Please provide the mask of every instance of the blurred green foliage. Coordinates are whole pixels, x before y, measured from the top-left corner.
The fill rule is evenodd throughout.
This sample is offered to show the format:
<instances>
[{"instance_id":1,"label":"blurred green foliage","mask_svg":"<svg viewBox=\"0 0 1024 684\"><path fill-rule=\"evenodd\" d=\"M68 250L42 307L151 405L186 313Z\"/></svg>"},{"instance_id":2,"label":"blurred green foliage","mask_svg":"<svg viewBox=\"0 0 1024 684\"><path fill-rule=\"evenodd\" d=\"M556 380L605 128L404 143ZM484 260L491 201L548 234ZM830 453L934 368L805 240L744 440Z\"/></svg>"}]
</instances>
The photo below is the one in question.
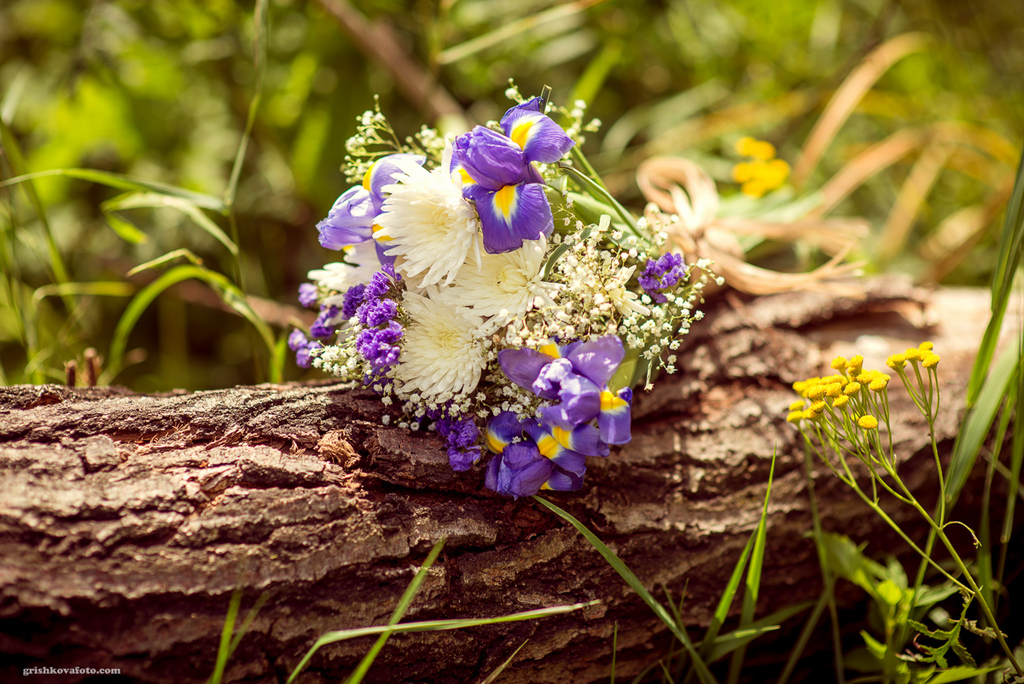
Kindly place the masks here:
<instances>
[{"instance_id":1,"label":"blurred green foliage","mask_svg":"<svg viewBox=\"0 0 1024 684\"><path fill-rule=\"evenodd\" d=\"M103 378L141 390L217 387L272 379L279 341L298 314L293 297L306 272L333 258L318 245L314 226L346 186L339 167L357 115L372 106L374 93L397 130L410 134L425 122L455 128L501 116L508 78L529 94L549 83L562 104L581 96L606 126L587 143L587 152L614 192L637 209L643 206L631 175L639 161L654 154L684 154L702 160L728 194L733 142L747 133L768 139L793 164L830 96L877 45L907 31L924 31L928 46L903 58L884 74L829 145L806 186L821 187L867 147L903 130L921 133L914 152L873 173L839 206L837 214L865 216L878 234L885 230L901 189L926 149L938 167L897 254L880 257L869 240L863 250L878 269L894 268L952 283L985 284L993 266L999 215L1019 155L1022 96L1016 67L1024 57L1024 13L1019 2L987 3L983 12L940 0L826 0L822 2L731 0L594 1L402 0L271 0L263 87L234 202L224 211L174 206L128 208L118 189L72 177L52 176L0 187L0 383L64 381L64 365L93 347L107 357L130 298L156 279L171 262L127 276L131 268L185 248L217 277L184 280L158 295L129 332L124 371ZM11 0L0 6L0 116L9 129L0 163L3 177L77 166L168 184L216 198L225 197L257 86L254 5L226 0ZM236 313L247 304L271 326L264 331ZM982 214L974 223L947 219L973 206ZM962 126L945 138L935 132L945 121ZM207 222L239 245L236 257ZM953 254L961 255L939 273L931 267ZM288 359L283 378L302 376ZM44 214L33 208L34 190Z\"/></svg>"}]
</instances>

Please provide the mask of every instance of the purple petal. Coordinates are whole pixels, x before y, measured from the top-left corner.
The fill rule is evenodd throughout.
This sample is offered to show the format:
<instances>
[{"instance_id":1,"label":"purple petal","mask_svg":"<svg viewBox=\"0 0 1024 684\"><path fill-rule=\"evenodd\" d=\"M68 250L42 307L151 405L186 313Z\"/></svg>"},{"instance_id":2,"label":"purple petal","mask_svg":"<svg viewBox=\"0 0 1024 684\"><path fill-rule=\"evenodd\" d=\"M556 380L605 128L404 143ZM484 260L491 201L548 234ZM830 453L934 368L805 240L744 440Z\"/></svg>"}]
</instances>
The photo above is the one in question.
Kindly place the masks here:
<instances>
[{"instance_id":1,"label":"purple petal","mask_svg":"<svg viewBox=\"0 0 1024 684\"><path fill-rule=\"evenodd\" d=\"M395 182L394 176L405 173L403 168L411 163L421 166L425 163L425 157L421 155L402 153L386 156L376 161L367 171L364 178L362 187L370 193L378 202L382 203L384 199L383 190L384 186Z\"/></svg>"},{"instance_id":2,"label":"purple petal","mask_svg":"<svg viewBox=\"0 0 1024 684\"><path fill-rule=\"evenodd\" d=\"M558 392L562 382L573 375L572 363L567 359L557 358L542 368L530 388L538 396L548 399L554 399L558 397Z\"/></svg>"},{"instance_id":3,"label":"purple petal","mask_svg":"<svg viewBox=\"0 0 1024 684\"><path fill-rule=\"evenodd\" d=\"M631 438L630 430L632 389L624 388L615 395L607 390L601 391L601 408L598 420L601 440L609 444L624 444L629 442Z\"/></svg>"},{"instance_id":4,"label":"purple petal","mask_svg":"<svg viewBox=\"0 0 1024 684\"><path fill-rule=\"evenodd\" d=\"M583 376L574 374L562 381L559 392L560 404L541 408L541 415L546 423L557 426L566 430L571 430L579 425L597 417L601 408L600 389Z\"/></svg>"},{"instance_id":5,"label":"purple petal","mask_svg":"<svg viewBox=\"0 0 1024 684\"><path fill-rule=\"evenodd\" d=\"M501 454L494 457L488 467L488 471L485 477L485 485L500 494L517 497L535 495L549 478L554 466L549 460L542 457L533 443L521 442L508 445Z\"/></svg>"},{"instance_id":6,"label":"purple petal","mask_svg":"<svg viewBox=\"0 0 1024 684\"><path fill-rule=\"evenodd\" d=\"M556 466L552 471L551 475L545 483L548 489L555 491L576 491L582 487L586 469L584 466L581 472L570 472L562 469Z\"/></svg>"},{"instance_id":7,"label":"purple petal","mask_svg":"<svg viewBox=\"0 0 1024 684\"><path fill-rule=\"evenodd\" d=\"M481 223L485 250L492 254L507 252L520 248L525 240L537 240L542 235L550 235L553 229L553 215L541 184L529 183L524 185L507 186L495 191L489 190L481 185L471 185L464 189L465 196L474 201Z\"/></svg>"},{"instance_id":8,"label":"purple petal","mask_svg":"<svg viewBox=\"0 0 1024 684\"><path fill-rule=\"evenodd\" d=\"M471 131L460 136L453 143L453 167L461 167L470 178L472 182L492 191L496 191L505 186L514 185L527 181L533 181L535 172L526 160L522 149L508 138L496 132L481 126L475 126Z\"/></svg>"},{"instance_id":9,"label":"purple petal","mask_svg":"<svg viewBox=\"0 0 1024 684\"><path fill-rule=\"evenodd\" d=\"M625 353L621 339L614 335L609 335L587 342L574 342L562 349L562 355L570 360L575 371L586 377L599 387L606 386L622 361Z\"/></svg>"},{"instance_id":10,"label":"purple petal","mask_svg":"<svg viewBox=\"0 0 1024 684\"><path fill-rule=\"evenodd\" d=\"M495 453L499 453L516 438L522 435L523 427L516 414L510 411L502 411L499 415L490 419L485 430L485 440L488 448Z\"/></svg>"},{"instance_id":11,"label":"purple petal","mask_svg":"<svg viewBox=\"0 0 1024 684\"><path fill-rule=\"evenodd\" d=\"M370 193L360 186L354 186L339 197L335 202L326 218L317 224L320 243L325 248L339 250L347 246L363 242L371 238L373 222L380 210L380 203L375 200Z\"/></svg>"},{"instance_id":12,"label":"purple petal","mask_svg":"<svg viewBox=\"0 0 1024 684\"><path fill-rule=\"evenodd\" d=\"M503 371L508 378L524 389L532 391L532 386L542 368L553 361L553 357L528 348L522 348L513 350L504 350L499 352L498 359Z\"/></svg>"},{"instance_id":13,"label":"purple petal","mask_svg":"<svg viewBox=\"0 0 1024 684\"><path fill-rule=\"evenodd\" d=\"M537 97L508 110L501 120L502 128L512 141L522 148L527 160L545 163L551 163L559 160L575 145L574 141L566 135L563 129L541 111L541 98Z\"/></svg>"}]
</instances>

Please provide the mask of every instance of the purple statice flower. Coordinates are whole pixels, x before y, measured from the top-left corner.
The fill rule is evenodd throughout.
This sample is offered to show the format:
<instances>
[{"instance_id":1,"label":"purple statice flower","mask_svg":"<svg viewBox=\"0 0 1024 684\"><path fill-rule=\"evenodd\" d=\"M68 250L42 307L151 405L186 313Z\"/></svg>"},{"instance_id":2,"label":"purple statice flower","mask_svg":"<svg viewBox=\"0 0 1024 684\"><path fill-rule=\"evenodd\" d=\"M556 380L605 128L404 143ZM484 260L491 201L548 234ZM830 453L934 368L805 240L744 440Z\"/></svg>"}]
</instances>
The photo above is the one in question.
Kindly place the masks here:
<instances>
[{"instance_id":1,"label":"purple statice flower","mask_svg":"<svg viewBox=\"0 0 1024 684\"><path fill-rule=\"evenodd\" d=\"M303 346L295 350L295 364L300 368L308 369L312 365L312 359L309 354L311 353L313 349L318 349L324 346L322 343L313 340L308 342Z\"/></svg>"},{"instance_id":2,"label":"purple statice flower","mask_svg":"<svg viewBox=\"0 0 1024 684\"><path fill-rule=\"evenodd\" d=\"M382 325L394 318L397 313L397 303L393 300L384 298L376 299L371 299L367 298L359 308L356 313L361 324L368 327L374 327Z\"/></svg>"},{"instance_id":3,"label":"purple statice flower","mask_svg":"<svg viewBox=\"0 0 1024 684\"><path fill-rule=\"evenodd\" d=\"M477 444L480 434L478 427L472 418L467 418L460 421L445 419L439 419L436 424L438 433L445 439L448 447L447 452L452 469L458 472L467 470L480 459L481 449Z\"/></svg>"},{"instance_id":4,"label":"purple statice flower","mask_svg":"<svg viewBox=\"0 0 1024 684\"><path fill-rule=\"evenodd\" d=\"M396 344L402 337L404 333L401 325L394 321L390 321L384 328L370 328L359 333L356 342L356 351L376 368L381 368L392 365L397 362L400 354L400 349Z\"/></svg>"},{"instance_id":5,"label":"purple statice flower","mask_svg":"<svg viewBox=\"0 0 1024 684\"><path fill-rule=\"evenodd\" d=\"M338 306L322 306L319 314L311 327L310 333L313 338L324 339L331 337L334 333L336 329L333 322L338 313Z\"/></svg>"},{"instance_id":6,"label":"purple statice flower","mask_svg":"<svg viewBox=\"0 0 1024 684\"><path fill-rule=\"evenodd\" d=\"M344 295L342 309L342 316L346 321L355 316L359 308L364 301L364 292L366 288L365 284L358 284L349 288Z\"/></svg>"},{"instance_id":7,"label":"purple statice flower","mask_svg":"<svg viewBox=\"0 0 1024 684\"><path fill-rule=\"evenodd\" d=\"M656 260L649 259L643 272L638 278L639 283L646 293L652 297L656 303L664 303L669 300L660 292L675 287L686 274L683 255L669 252L663 255Z\"/></svg>"},{"instance_id":8,"label":"purple statice flower","mask_svg":"<svg viewBox=\"0 0 1024 684\"><path fill-rule=\"evenodd\" d=\"M374 273L364 291L364 296L367 300L380 298L385 296L392 287L399 279L392 265L386 263L379 272Z\"/></svg>"},{"instance_id":9,"label":"purple statice flower","mask_svg":"<svg viewBox=\"0 0 1024 684\"><path fill-rule=\"evenodd\" d=\"M298 301L303 307L310 308L314 306L318 297L318 287L312 283L302 283L299 287Z\"/></svg>"},{"instance_id":10,"label":"purple statice flower","mask_svg":"<svg viewBox=\"0 0 1024 684\"><path fill-rule=\"evenodd\" d=\"M297 351L300 349L305 347L309 342L305 334L300 329L295 329L289 334L288 343L289 348L293 351Z\"/></svg>"}]
</instances>

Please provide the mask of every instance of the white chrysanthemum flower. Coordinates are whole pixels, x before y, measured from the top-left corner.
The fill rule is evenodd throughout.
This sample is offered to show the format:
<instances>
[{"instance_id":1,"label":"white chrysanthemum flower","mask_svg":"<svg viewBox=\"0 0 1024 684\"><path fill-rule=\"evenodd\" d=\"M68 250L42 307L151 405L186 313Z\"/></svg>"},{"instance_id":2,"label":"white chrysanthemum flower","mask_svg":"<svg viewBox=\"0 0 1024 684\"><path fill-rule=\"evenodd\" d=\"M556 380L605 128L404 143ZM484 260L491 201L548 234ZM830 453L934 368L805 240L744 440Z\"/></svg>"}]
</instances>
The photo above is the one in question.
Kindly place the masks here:
<instances>
[{"instance_id":1,"label":"white chrysanthemum flower","mask_svg":"<svg viewBox=\"0 0 1024 684\"><path fill-rule=\"evenodd\" d=\"M398 182L384 186L383 190L389 194L374 228L374 237L385 245L387 255L398 257L395 267L408 277L419 277L419 285L425 287L442 282L450 284L472 249L479 259L478 235L480 224L476 210L463 198L461 188L449 173L451 150L448 144L440 167L429 172L413 162L396 162L404 173L394 176Z\"/></svg>"},{"instance_id":2,"label":"white chrysanthemum flower","mask_svg":"<svg viewBox=\"0 0 1024 684\"><path fill-rule=\"evenodd\" d=\"M439 403L467 395L476 389L486 363L484 341L480 335L483 319L465 308L453 306L407 291L402 305L410 320L404 332L400 362L395 368L396 394L405 399L417 392L423 400Z\"/></svg>"},{"instance_id":3,"label":"white chrysanthemum flower","mask_svg":"<svg viewBox=\"0 0 1024 684\"><path fill-rule=\"evenodd\" d=\"M308 272L308 278L322 288L339 292L343 295L349 288L357 284L369 282L373 274L382 268L378 257L373 239L351 246L345 247L344 252L347 263L336 262L326 264L322 269L315 269Z\"/></svg>"},{"instance_id":4,"label":"white chrysanthemum flower","mask_svg":"<svg viewBox=\"0 0 1024 684\"><path fill-rule=\"evenodd\" d=\"M458 273L454 285L441 291L437 298L454 306L471 307L475 313L483 316L521 317L533 306L554 305L551 295L560 286L542 281L542 270L546 248L546 239L527 242L524 246L511 252L483 255L478 265L471 260L466 262Z\"/></svg>"}]
</instances>

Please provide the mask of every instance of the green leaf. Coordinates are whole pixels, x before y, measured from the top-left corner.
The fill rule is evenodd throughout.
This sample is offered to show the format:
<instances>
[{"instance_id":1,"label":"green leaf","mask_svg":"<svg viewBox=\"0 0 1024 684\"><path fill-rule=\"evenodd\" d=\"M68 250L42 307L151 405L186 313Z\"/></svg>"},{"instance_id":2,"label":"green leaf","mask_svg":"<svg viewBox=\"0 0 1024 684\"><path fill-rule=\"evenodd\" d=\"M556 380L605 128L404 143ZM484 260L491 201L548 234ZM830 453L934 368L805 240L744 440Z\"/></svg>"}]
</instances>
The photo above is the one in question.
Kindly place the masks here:
<instances>
[{"instance_id":1,"label":"green leaf","mask_svg":"<svg viewBox=\"0 0 1024 684\"><path fill-rule=\"evenodd\" d=\"M226 207L230 207L234 205L241 172L243 166L248 144L260 104L267 61L267 43L269 28L269 0L257 0L254 11L254 64L256 77L254 93L248 111L245 129L236 154L223 202Z\"/></svg>"},{"instance_id":2,"label":"green leaf","mask_svg":"<svg viewBox=\"0 0 1024 684\"><path fill-rule=\"evenodd\" d=\"M387 625L393 626L399 623L404 616L423 583L430 568L434 563L444 546L446 539L440 539L433 547L400 599ZM361 661L354 672L347 680L347 684L359 684L386 643L391 635L391 631L385 631L378 638L374 645Z\"/></svg>"}]
</instances>

